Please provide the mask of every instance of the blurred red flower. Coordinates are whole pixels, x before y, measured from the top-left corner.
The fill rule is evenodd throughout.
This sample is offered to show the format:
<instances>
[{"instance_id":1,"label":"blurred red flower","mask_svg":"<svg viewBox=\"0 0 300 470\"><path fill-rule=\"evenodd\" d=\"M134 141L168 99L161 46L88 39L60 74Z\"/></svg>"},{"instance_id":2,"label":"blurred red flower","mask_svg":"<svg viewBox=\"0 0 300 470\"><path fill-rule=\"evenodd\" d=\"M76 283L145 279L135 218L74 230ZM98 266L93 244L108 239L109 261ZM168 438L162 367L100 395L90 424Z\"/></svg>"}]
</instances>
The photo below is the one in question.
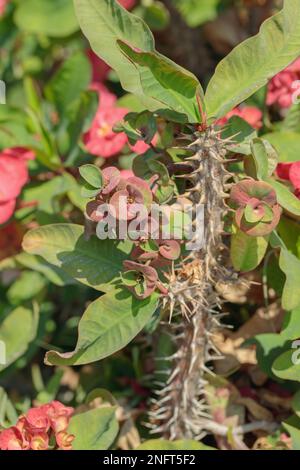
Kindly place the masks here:
<instances>
[{"instance_id":1,"label":"blurred red flower","mask_svg":"<svg viewBox=\"0 0 300 470\"><path fill-rule=\"evenodd\" d=\"M96 55L91 49L88 49L86 53L90 61L92 68L92 81L101 83L105 81L107 78L108 74L110 70L110 66Z\"/></svg>"},{"instance_id":2,"label":"blurred red flower","mask_svg":"<svg viewBox=\"0 0 300 470\"><path fill-rule=\"evenodd\" d=\"M296 84L300 79L300 58L293 63L284 70L279 73L270 81L268 86L267 103L269 105L278 104L282 108L289 108L293 103L293 95L299 95L300 89L300 83Z\"/></svg>"},{"instance_id":3,"label":"blurred red flower","mask_svg":"<svg viewBox=\"0 0 300 470\"><path fill-rule=\"evenodd\" d=\"M118 0L121 5L125 8L127 9L131 9L135 6L136 2L136 0Z\"/></svg>"},{"instance_id":4,"label":"blurred red flower","mask_svg":"<svg viewBox=\"0 0 300 470\"><path fill-rule=\"evenodd\" d=\"M6 7L10 0L0 0L0 15L3 15L5 12Z\"/></svg>"},{"instance_id":5,"label":"blurred red flower","mask_svg":"<svg viewBox=\"0 0 300 470\"><path fill-rule=\"evenodd\" d=\"M7 149L0 153L0 224L5 223L13 214L16 204L16 200L20 193L23 187L28 182L28 176L27 161L35 157L34 153L24 148L18 147Z\"/></svg>"},{"instance_id":6,"label":"blurred red flower","mask_svg":"<svg viewBox=\"0 0 300 470\"><path fill-rule=\"evenodd\" d=\"M258 108L253 106L242 106L244 107L239 107L235 108L232 110L224 117L217 122L218 125L225 125L231 117L236 116L237 116L245 120L248 124L252 126L253 128L258 129L262 127L262 119L263 115L262 111Z\"/></svg>"},{"instance_id":7,"label":"blurred red flower","mask_svg":"<svg viewBox=\"0 0 300 470\"><path fill-rule=\"evenodd\" d=\"M296 161L298 162L290 163L282 163L278 164L276 171L278 177L284 180L290 181L293 186L295 190L295 194L300 200L300 161Z\"/></svg>"}]
</instances>

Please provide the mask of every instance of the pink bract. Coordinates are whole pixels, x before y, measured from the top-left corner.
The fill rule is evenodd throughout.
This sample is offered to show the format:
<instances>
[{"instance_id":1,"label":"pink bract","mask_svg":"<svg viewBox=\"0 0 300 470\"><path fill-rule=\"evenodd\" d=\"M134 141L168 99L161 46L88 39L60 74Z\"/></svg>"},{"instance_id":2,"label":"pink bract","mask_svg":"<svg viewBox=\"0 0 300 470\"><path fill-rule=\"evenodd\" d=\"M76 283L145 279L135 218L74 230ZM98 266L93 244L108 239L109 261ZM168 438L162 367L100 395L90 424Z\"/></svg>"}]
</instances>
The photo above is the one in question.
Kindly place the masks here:
<instances>
[{"instance_id":1,"label":"pink bract","mask_svg":"<svg viewBox=\"0 0 300 470\"><path fill-rule=\"evenodd\" d=\"M124 269L130 272L136 273L137 279L137 283L136 286L128 286L127 287L137 298L141 300L146 298L150 296L155 290L159 281L157 271L153 267L140 264L133 261L126 261L122 264L124 265ZM144 284L144 292L139 292L136 287L139 284Z\"/></svg>"},{"instance_id":2,"label":"pink bract","mask_svg":"<svg viewBox=\"0 0 300 470\"><path fill-rule=\"evenodd\" d=\"M279 222L282 210L277 203L277 198L275 190L267 183L250 179L235 184L232 188L230 198L231 205L236 209L235 214L235 220L236 224L242 231L250 236L258 237L267 235L272 232Z\"/></svg>"}]
</instances>

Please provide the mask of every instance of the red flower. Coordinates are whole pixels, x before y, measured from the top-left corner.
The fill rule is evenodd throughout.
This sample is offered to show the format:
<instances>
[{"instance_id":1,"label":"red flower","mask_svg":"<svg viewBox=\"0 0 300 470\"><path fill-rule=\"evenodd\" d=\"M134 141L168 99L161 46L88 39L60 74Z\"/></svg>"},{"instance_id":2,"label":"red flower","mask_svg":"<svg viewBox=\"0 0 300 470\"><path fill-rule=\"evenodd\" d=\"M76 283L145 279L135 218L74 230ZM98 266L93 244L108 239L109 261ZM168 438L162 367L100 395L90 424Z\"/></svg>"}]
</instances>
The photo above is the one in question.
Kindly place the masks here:
<instances>
[{"instance_id":1,"label":"red flower","mask_svg":"<svg viewBox=\"0 0 300 470\"><path fill-rule=\"evenodd\" d=\"M143 141L142 140L138 140L134 145L129 144L129 146L132 151L133 152L139 155L141 155L145 153L146 151L150 149L150 146Z\"/></svg>"},{"instance_id":2,"label":"red flower","mask_svg":"<svg viewBox=\"0 0 300 470\"><path fill-rule=\"evenodd\" d=\"M152 147L142 140L138 140L134 145L129 144L130 149L135 153L139 155L141 155L143 154L151 148ZM158 139L158 135L156 134L152 140L152 144L154 147L157 143Z\"/></svg>"},{"instance_id":3,"label":"red flower","mask_svg":"<svg viewBox=\"0 0 300 470\"><path fill-rule=\"evenodd\" d=\"M300 189L300 161L297 161L291 165L289 173L289 178L295 189Z\"/></svg>"},{"instance_id":4,"label":"red flower","mask_svg":"<svg viewBox=\"0 0 300 470\"><path fill-rule=\"evenodd\" d=\"M26 423L30 428L32 432L38 432L42 431L46 432L49 430L50 426L50 420L46 413L46 411L43 407L39 407L37 408L33 408L29 410L26 416Z\"/></svg>"},{"instance_id":5,"label":"red flower","mask_svg":"<svg viewBox=\"0 0 300 470\"><path fill-rule=\"evenodd\" d=\"M13 214L16 203L16 199L19 195L23 187L28 182L28 176L27 161L34 158L34 153L23 148L17 147L4 150L0 154L0 224L5 223Z\"/></svg>"},{"instance_id":6,"label":"red flower","mask_svg":"<svg viewBox=\"0 0 300 470\"><path fill-rule=\"evenodd\" d=\"M41 433L33 434L33 435L30 442L30 446L31 450L37 450L39 451L44 450L48 450L49 444L49 437L47 433L45 432L39 432Z\"/></svg>"},{"instance_id":7,"label":"red flower","mask_svg":"<svg viewBox=\"0 0 300 470\"><path fill-rule=\"evenodd\" d=\"M5 13L6 7L10 0L0 0L0 16L1 16Z\"/></svg>"},{"instance_id":8,"label":"red flower","mask_svg":"<svg viewBox=\"0 0 300 470\"><path fill-rule=\"evenodd\" d=\"M18 428L14 426L1 432L0 433L0 449L3 450L28 450L29 448L28 444L27 444L22 435L22 434Z\"/></svg>"},{"instance_id":9,"label":"red flower","mask_svg":"<svg viewBox=\"0 0 300 470\"><path fill-rule=\"evenodd\" d=\"M105 81L107 78L108 74L110 70L110 66L100 58L90 49L88 49L86 53L89 59L92 66L92 81L101 83Z\"/></svg>"},{"instance_id":10,"label":"red flower","mask_svg":"<svg viewBox=\"0 0 300 470\"><path fill-rule=\"evenodd\" d=\"M248 124L252 126L253 128L258 129L262 127L262 120L263 114L261 110L259 108L251 106L242 106L244 107L239 107L235 108L231 111L224 117L221 119L217 121L217 124L221 126L225 125L231 117L236 116L237 116L245 120Z\"/></svg>"},{"instance_id":11,"label":"red flower","mask_svg":"<svg viewBox=\"0 0 300 470\"><path fill-rule=\"evenodd\" d=\"M127 9L131 9L135 6L136 0L118 0L118 1L123 7Z\"/></svg>"},{"instance_id":12,"label":"red flower","mask_svg":"<svg viewBox=\"0 0 300 470\"><path fill-rule=\"evenodd\" d=\"M295 190L295 193L296 197L300 198L300 161L296 161L298 162L290 163L282 163L278 164L276 171L278 177L280 178L291 182Z\"/></svg>"},{"instance_id":13,"label":"red flower","mask_svg":"<svg viewBox=\"0 0 300 470\"><path fill-rule=\"evenodd\" d=\"M83 140L87 149L91 154L105 158L111 157L119 153L127 143L127 137L125 133L115 133L113 130L114 125L123 119L129 110L122 108L115 107L116 97L111 93L101 84L94 84L91 89L96 89L99 93L99 107L90 129L84 136Z\"/></svg>"},{"instance_id":14,"label":"red flower","mask_svg":"<svg viewBox=\"0 0 300 470\"><path fill-rule=\"evenodd\" d=\"M293 103L293 95L296 94L297 96L297 91L300 90L300 85L296 83L300 78L300 58L295 61L295 62L279 73L271 80L268 86L267 103L269 105L278 104L280 108L289 108Z\"/></svg>"},{"instance_id":15,"label":"red flower","mask_svg":"<svg viewBox=\"0 0 300 470\"><path fill-rule=\"evenodd\" d=\"M57 447L63 450L70 450L74 436L67 433L70 418L74 411L73 408L65 406L56 400L51 403L30 409L26 415L20 417L16 425L10 428L0 432L0 450L48 450L49 446L50 437L54 434L56 441Z\"/></svg>"},{"instance_id":16,"label":"red flower","mask_svg":"<svg viewBox=\"0 0 300 470\"><path fill-rule=\"evenodd\" d=\"M56 436L57 445L58 445L61 450L72 450L72 443L75 438L75 436L67 433L66 431L60 431Z\"/></svg>"}]
</instances>

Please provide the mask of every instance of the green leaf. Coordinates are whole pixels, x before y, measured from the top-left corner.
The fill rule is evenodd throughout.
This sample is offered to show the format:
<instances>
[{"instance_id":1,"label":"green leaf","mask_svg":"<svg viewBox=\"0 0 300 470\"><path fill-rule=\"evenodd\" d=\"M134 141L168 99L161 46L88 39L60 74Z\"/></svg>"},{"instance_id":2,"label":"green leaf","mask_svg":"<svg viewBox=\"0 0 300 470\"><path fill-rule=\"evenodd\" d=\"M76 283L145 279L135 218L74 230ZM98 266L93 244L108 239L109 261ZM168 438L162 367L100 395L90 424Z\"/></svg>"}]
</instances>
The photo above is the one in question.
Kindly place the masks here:
<instances>
[{"instance_id":1,"label":"green leaf","mask_svg":"<svg viewBox=\"0 0 300 470\"><path fill-rule=\"evenodd\" d=\"M95 165L89 164L88 164L81 166L79 169L80 174L85 181L90 185L95 188L102 188L103 182L103 178L101 170Z\"/></svg>"},{"instance_id":2,"label":"green leaf","mask_svg":"<svg viewBox=\"0 0 300 470\"><path fill-rule=\"evenodd\" d=\"M34 229L28 232L23 239L23 248L27 253L41 256L49 263L59 268L65 273L80 282L97 290L105 292L113 288L113 282L121 270L123 261L127 259L133 245L128 242L120 242L112 240L100 240L93 236L88 242L84 237L84 229L82 226L70 224L54 224Z\"/></svg>"},{"instance_id":3,"label":"green leaf","mask_svg":"<svg viewBox=\"0 0 300 470\"><path fill-rule=\"evenodd\" d=\"M278 203L287 211L295 215L300 216L300 200L283 184L268 177L267 182L275 189Z\"/></svg>"},{"instance_id":4,"label":"green leaf","mask_svg":"<svg viewBox=\"0 0 300 470\"><path fill-rule=\"evenodd\" d=\"M96 54L111 66L119 76L123 89L139 96L145 106L151 111L158 110L167 106L176 116L183 120L182 112L188 113L189 119L193 122L199 122L198 107L196 96L197 93L203 102L203 95L201 87L195 76L155 51L154 39L150 30L143 20L128 12L114 0L74 0L78 18L81 27Z\"/></svg>"},{"instance_id":5,"label":"green leaf","mask_svg":"<svg viewBox=\"0 0 300 470\"><path fill-rule=\"evenodd\" d=\"M293 416L289 418L289 419L282 423L283 426L292 438L292 444L293 450L300 450L300 420L298 416Z\"/></svg>"},{"instance_id":6,"label":"green leaf","mask_svg":"<svg viewBox=\"0 0 300 470\"><path fill-rule=\"evenodd\" d=\"M232 235L231 246L231 258L234 268L239 271L246 272L251 271L259 265L263 258L266 252L268 245L268 237L251 237L239 230L234 234Z\"/></svg>"},{"instance_id":7,"label":"green leaf","mask_svg":"<svg viewBox=\"0 0 300 470\"><path fill-rule=\"evenodd\" d=\"M117 42L124 53L136 66L139 73L142 88L145 95L155 99L170 109L188 117L189 122L196 123L201 122L197 100L197 95L204 106L203 92L197 78L192 74L165 57L155 51L149 52L138 51L129 44L123 41L118 40Z\"/></svg>"},{"instance_id":8,"label":"green leaf","mask_svg":"<svg viewBox=\"0 0 300 470\"><path fill-rule=\"evenodd\" d=\"M55 351L49 351L46 355L45 362L50 365L75 365L88 364L92 362L98 361L115 353L124 347L139 333L149 320L157 307L158 299L158 294L154 294L149 298L142 301L135 298L125 289L121 289L104 295L89 305L82 318L79 324L79 335L76 347L73 352L63 354Z\"/></svg>"},{"instance_id":9,"label":"green leaf","mask_svg":"<svg viewBox=\"0 0 300 470\"><path fill-rule=\"evenodd\" d=\"M245 41L238 46L220 62L208 86L205 98L209 119L216 119L221 117L250 96L267 83L269 79L282 70L299 56L300 46L300 4L298 0L286 0L282 11L265 21L257 35Z\"/></svg>"},{"instance_id":10,"label":"green leaf","mask_svg":"<svg viewBox=\"0 0 300 470\"><path fill-rule=\"evenodd\" d=\"M260 368L268 377L275 378L276 374L273 373L272 368L274 361L278 356L290 343L287 339L278 334L270 333L260 334L246 341L243 345L256 345L256 354L258 363Z\"/></svg>"},{"instance_id":11,"label":"green leaf","mask_svg":"<svg viewBox=\"0 0 300 470\"><path fill-rule=\"evenodd\" d=\"M75 15L74 8L72 0L26 0L26 2L19 2L14 17L16 25L22 30L30 33L46 35L52 37L65 37L71 35L79 29L78 22Z\"/></svg>"},{"instance_id":12,"label":"green leaf","mask_svg":"<svg viewBox=\"0 0 300 470\"><path fill-rule=\"evenodd\" d=\"M293 410L300 419L300 389L294 396L292 402L292 406Z\"/></svg>"},{"instance_id":13,"label":"green leaf","mask_svg":"<svg viewBox=\"0 0 300 470\"><path fill-rule=\"evenodd\" d=\"M69 106L57 136L57 144L61 154L67 155L65 166L73 166L76 162L76 158L80 152L80 143L83 133L87 131L90 128L98 107L98 94L94 91L82 92L77 101L75 101Z\"/></svg>"},{"instance_id":14,"label":"green leaf","mask_svg":"<svg viewBox=\"0 0 300 470\"><path fill-rule=\"evenodd\" d=\"M43 183L38 183L29 185L24 189L23 194L23 201L29 203L33 201L36 201L38 209L48 213L53 214L57 212L57 198L59 198L66 194L71 188L71 181L68 176L57 176Z\"/></svg>"},{"instance_id":15,"label":"green leaf","mask_svg":"<svg viewBox=\"0 0 300 470\"><path fill-rule=\"evenodd\" d=\"M35 297L44 289L46 285L46 281L44 277L40 273L32 271L23 271L20 276L10 287L7 292L7 297L11 305L19 305Z\"/></svg>"},{"instance_id":16,"label":"green leaf","mask_svg":"<svg viewBox=\"0 0 300 470\"><path fill-rule=\"evenodd\" d=\"M140 82L139 75L135 67L122 53L117 44L117 39L127 41L134 47L139 48L145 51L154 51L154 39L150 30L143 20L129 13L114 0L74 0L74 4L81 29L89 41L93 50L100 57L116 71L120 79L124 89L138 95L143 95Z\"/></svg>"},{"instance_id":17,"label":"green leaf","mask_svg":"<svg viewBox=\"0 0 300 470\"><path fill-rule=\"evenodd\" d=\"M66 60L52 78L45 88L46 97L55 104L61 116L74 101L78 100L80 93L87 89L91 81L91 67L87 57L82 52L77 52Z\"/></svg>"},{"instance_id":18,"label":"green leaf","mask_svg":"<svg viewBox=\"0 0 300 470\"><path fill-rule=\"evenodd\" d=\"M295 104L289 109L287 114L284 120L281 124L281 129L284 131L289 131L300 132L300 106L298 102L297 104Z\"/></svg>"},{"instance_id":19,"label":"green leaf","mask_svg":"<svg viewBox=\"0 0 300 470\"><path fill-rule=\"evenodd\" d=\"M157 31L164 30L168 25L170 21L170 15L169 11L163 3L155 0L148 6L141 8L141 15L144 20L153 31Z\"/></svg>"},{"instance_id":20,"label":"green leaf","mask_svg":"<svg viewBox=\"0 0 300 470\"><path fill-rule=\"evenodd\" d=\"M256 175L258 180L264 180L269 176L269 171L268 156L266 148L262 139L257 138L252 140L251 147L252 155L254 159L256 168Z\"/></svg>"},{"instance_id":21,"label":"green leaf","mask_svg":"<svg viewBox=\"0 0 300 470\"><path fill-rule=\"evenodd\" d=\"M63 286L76 283L75 281L60 269L48 263L41 257L28 254L29 253L22 252L15 256L14 259L17 264L42 274L52 283L58 286Z\"/></svg>"},{"instance_id":22,"label":"green leaf","mask_svg":"<svg viewBox=\"0 0 300 470\"><path fill-rule=\"evenodd\" d=\"M72 450L106 450L112 445L119 431L119 426L115 415L116 407L109 407L105 408L98 408L90 410L86 412L74 415L71 419L68 428L68 433L73 434L75 438L72 444Z\"/></svg>"},{"instance_id":23,"label":"green leaf","mask_svg":"<svg viewBox=\"0 0 300 470\"><path fill-rule=\"evenodd\" d=\"M279 262L280 269L285 273L286 277L286 281L283 292L282 299L282 305L285 310L292 310L296 308L300 305L300 292L299 288L300 270L300 260L294 255L287 250L282 247Z\"/></svg>"},{"instance_id":24,"label":"green leaf","mask_svg":"<svg viewBox=\"0 0 300 470\"><path fill-rule=\"evenodd\" d=\"M144 111L145 110L145 106L141 103L141 101L136 95L129 93L127 93L117 100L117 106L119 107L128 109L129 111L139 113Z\"/></svg>"},{"instance_id":25,"label":"green leaf","mask_svg":"<svg viewBox=\"0 0 300 470\"><path fill-rule=\"evenodd\" d=\"M199 26L206 22L211 21L217 17L219 9L219 0L206 0L203 2L199 2L199 0L173 0L173 1L185 20L188 25L192 28Z\"/></svg>"},{"instance_id":26,"label":"green leaf","mask_svg":"<svg viewBox=\"0 0 300 470\"><path fill-rule=\"evenodd\" d=\"M300 259L300 252L299 248L300 240L300 224L296 221L289 218L285 216L282 216L279 224L277 227L277 231L287 249Z\"/></svg>"},{"instance_id":27,"label":"green leaf","mask_svg":"<svg viewBox=\"0 0 300 470\"><path fill-rule=\"evenodd\" d=\"M0 363L0 371L2 371L13 363L23 355L27 350L30 344L34 339L36 337L38 324L39 314L37 310L20 306L8 314L4 319L0 325L0 346L5 345L6 351L6 357L5 364Z\"/></svg>"},{"instance_id":28,"label":"green leaf","mask_svg":"<svg viewBox=\"0 0 300 470\"><path fill-rule=\"evenodd\" d=\"M0 387L0 427L5 427L15 425L18 419L18 415L13 405L3 387Z\"/></svg>"},{"instance_id":29,"label":"green leaf","mask_svg":"<svg viewBox=\"0 0 300 470\"><path fill-rule=\"evenodd\" d=\"M85 182L81 188L81 195L83 198L87 198L91 199L94 198L100 193L101 189L99 188L97 189L89 184Z\"/></svg>"},{"instance_id":30,"label":"green leaf","mask_svg":"<svg viewBox=\"0 0 300 470\"><path fill-rule=\"evenodd\" d=\"M222 131L222 139L232 138L234 142L230 145L228 145L228 149L232 152L236 153L240 153L244 155L249 155L251 152L251 142L257 135L257 131L250 126L247 122L238 116L233 116L227 121L226 125Z\"/></svg>"},{"instance_id":31,"label":"green leaf","mask_svg":"<svg viewBox=\"0 0 300 470\"><path fill-rule=\"evenodd\" d=\"M295 340L299 338L300 336L300 307L299 307L289 312L287 312L285 316L284 321L283 329L280 334L280 336L287 339L288 340Z\"/></svg>"},{"instance_id":32,"label":"green leaf","mask_svg":"<svg viewBox=\"0 0 300 470\"><path fill-rule=\"evenodd\" d=\"M300 134L295 132L275 132L268 134L264 135L263 138L270 142L274 146L278 153L279 158L279 162L286 163L299 161Z\"/></svg>"},{"instance_id":33,"label":"green leaf","mask_svg":"<svg viewBox=\"0 0 300 470\"><path fill-rule=\"evenodd\" d=\"M213 448L205 445L200 442L191 440L185 440L169 441L161 439L154 439L143 442L136 450L217 450Z\"/></svg>"},{"instance_id":34,"label":"green leaf","mask_svg":"<svg viewBox=\"0 0 300 470\"><path fill-rule=\"evenodd\" d=\"M300 382L300 355L295 347L295 349L290 349L286 351L277 357L273 364L272 369L274 375L284 380L289 380L296 381ZM299 352L299 344L298 346L298 350Z\"/></svg>"}]
</instances>

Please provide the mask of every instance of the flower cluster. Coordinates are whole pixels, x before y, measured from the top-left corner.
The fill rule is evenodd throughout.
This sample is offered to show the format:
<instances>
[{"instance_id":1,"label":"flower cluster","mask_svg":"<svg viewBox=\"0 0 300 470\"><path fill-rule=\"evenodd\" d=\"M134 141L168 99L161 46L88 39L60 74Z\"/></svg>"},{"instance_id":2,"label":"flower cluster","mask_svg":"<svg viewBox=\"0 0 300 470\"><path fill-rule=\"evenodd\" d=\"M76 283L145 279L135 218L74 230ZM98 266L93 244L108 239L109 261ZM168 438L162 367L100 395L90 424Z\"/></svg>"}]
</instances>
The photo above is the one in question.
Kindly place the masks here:
<instances>
[{"instance_id":1,"label":"flower cluster","mask_svg":"<svg viewBox=\"0 0 300 470\"><path fill-rule=\"evenodd\" d=\"M293 103L293 96L299 96L300 86L299 79L300 81L300 58L293 63L284 70L275 76L270 82L268 86L267 105L272 105L277 104L281 108L289 108Z\"/></svg>"},{"instance_id":2,"label":"flower cluster","mask_svg":"<svg viewBox=\"0 0 300 470\"><path fill-rule=\"evenodd\" d=\"M224 117L217 122L218 125L225 125L232 116L237 116L245 120L251 126L256 129L260 129L262 126L262 119L263 115L262 111L258 108L253 106L241 106L233 109Z\"/></svg>"},{"instance_id":3,"label":"flower cluster","mask_svg":"<svg viewBox=\"0 0 300 470\"><path fill-rule=\"evenodd\" d=\"M28 176L27 161L34 158L34 153L24 148L17 147L7 149L0 153L0 224L4 223L10 219L14 212L16 204L16 200L20 193L23 187L28 182Z\"/></svg>"},{"instance_id":4,"label":"flower cluster","mask_svg":"<svg viewBox=\"0 0 300 470\"><path fill-rule=\"evenodd\" d=\"M4 430L0 434L0 450L47 450L51 449L72 450L72 441L76 438L67 432L70 418L74 411L73 408L64 406L63 404L57 401L52 401L51 403L30 409L26 414L20 417L16 425Z\"/></svg>"},{"instance_id":5,"label":"flower cluster","mask_svg":"<svg viewBox=\"0 0 300 470\"><path fill-rule=\"evenodd\" d=\"M132 261L123 262L125 271L122 275L123 284L139 299L143 299L152 294L157 288L164 294L168 293L159 279L157 269L168 266L180 256L181 248L178 241L164 239L162 230L158 223L150 216L152 202L156 200L156 188L141 178L134 176L124 178L119 170L114 167L106 167L101 172L101 185L97 191L97 196L86 205L86 218L93 222L105 221L109 214L120 226L121 222L126 225L126 233L134 243L134 247L131 256ZM135 222L135 230L130 231L130 222ZM86 175L86 179L92 180ZM155 233L154 239L151 237Z\"/></svg>"},{"instance_id":6,"label":"flower cluster","mask_svg":"<svg viewBox=\"0 0 300 470\"><path fill-rule=\"evenodd\" d=\"M290 163L282 163L278 164L276 171L278 177L284 180L288 181L292 184L295 191L295 195L300 199L300 161L296 161L298 162Z\"/></svg>"},{"instance_id":7,"label":"flower cluster","mask_svg":"<svg viewBox=\"0 0 300 470\"><path fill-rule=\"evenodd\" d=\"M230 201L233 208L236 209L235 216L235 221L237 225L242 231L250 236L258 237L270 234L279 223L281 214L281 209L277 201L276 193L272 187L267 183L250 179L246 179L234 185L231 190Z\"/></svg>"}]
</instances>

